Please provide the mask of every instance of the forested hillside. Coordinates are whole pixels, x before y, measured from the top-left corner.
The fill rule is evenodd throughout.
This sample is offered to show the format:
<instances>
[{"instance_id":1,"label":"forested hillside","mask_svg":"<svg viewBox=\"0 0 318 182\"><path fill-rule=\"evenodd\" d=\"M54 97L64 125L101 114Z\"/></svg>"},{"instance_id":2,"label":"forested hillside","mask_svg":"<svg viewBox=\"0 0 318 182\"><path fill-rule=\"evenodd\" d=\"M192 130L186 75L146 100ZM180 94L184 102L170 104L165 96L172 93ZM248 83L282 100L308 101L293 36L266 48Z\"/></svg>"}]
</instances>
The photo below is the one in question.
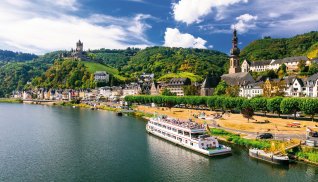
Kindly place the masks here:
<instances>
[{"instance_id":1,"label":"forested hillside","mask_svg":"<svg viewBox=\"0 0 318 182\"><path fill-rule=\"evenodd\" d=\"M289 38L273 39L269 37L262 39L254 41L247 46L242 50L240 55L242 60L246 59L250 61L266 60L271 59L277 59L294 56L299 56L303 55L307 56L309 50L317 48L318 38L318 32L310 32L305 34L294 36L296 37Z\"/></svg>"},{"instance_id":2,"label":"forested hillside","mask_svg":"<svg viewBox=\"0 0 318 182\"><path fill-rule=\"evenodd\" d=\"M33 60L33 59L38 57L37 55L33 54L17 52L10 51L4 50L0 50L0 62L5 62L14 61L18 62L27 61Z\"/></svg>"},{"instance_id":3,"label":"forested hillside","mask_svg":"<svg viewBox=\"0 0 318 182\"><path fill-rule=\"evenodd\" d=\"M133 56L141 49L133 48L129 48L122 50L115 50L107 49L101 48L103 49L89 51L88 55L91 59L96 60L98 60L98 62L102 63L115 68L117 69L121 69L124 65L125 66L132 56Z\"/></svg>"},{"instance_id":4,"label":"forested hillside","mask_svg":"<svg viewBox=\"0 0 318 182\"><path fill-rule=\"evenodd\" d=\"M55 61L53 65L43 74L40 76L35 77L32 81L32 85L33 87L44 88L68 88L72 89L89 88L93 88L95 87L94 76L87 69L83 62L72 59L60 59Z\"/></svg>"},{"instance_id":5,"label":"forested hillside","mask_svg":"<svg viewBox=\"0 0 318 182\"><path fill-rule=\"evenodd\" d=\"M205 49L191 49L179 48L157 47L150 47L145 49L138 52L135 56L131 57L130 61L121 70L122 74L127 77L135 77L143 73L154 73L156 78L159 78L169 73L179 73L188 72L192 73L201 77L205 77L209 73L213 73L221 75L224 71L224 66L228 59L227 55L218 51L209 50Z\"/></svg>"},{"instance_id":6,"label":"forested hillside","mask_svg":"<svg viewBox=\"0 0 318 182\"><path fill-rule=\"evenodd\" d=\"M0 63L0 97L4 97L9 95L15 90L21 90L26 87L28 87L27 82L31 82L34 77L42 75L49 67L53 64L54 60L58 58L61 51L56 51L44 55L37 58L31 61L19 62L12 62L4 63L2 66Z\"/></svg>"}]
</instances>

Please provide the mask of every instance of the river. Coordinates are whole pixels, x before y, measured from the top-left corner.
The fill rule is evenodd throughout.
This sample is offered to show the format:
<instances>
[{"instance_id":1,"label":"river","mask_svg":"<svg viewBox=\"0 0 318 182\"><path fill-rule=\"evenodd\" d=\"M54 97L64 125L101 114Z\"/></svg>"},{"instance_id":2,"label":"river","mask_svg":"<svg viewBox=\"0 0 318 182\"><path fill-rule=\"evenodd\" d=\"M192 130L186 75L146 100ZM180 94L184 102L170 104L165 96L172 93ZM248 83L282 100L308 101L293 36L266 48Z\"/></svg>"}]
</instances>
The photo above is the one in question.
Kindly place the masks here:
<instances>
[{"instance_id":1,"label":"river","mask_svg":"<svg viewBox=\"0 0 318 182\"><path fill-rule=\"evenodd\" d=\"M233 156L209 158L180 147L146 133L145 128L145 121L128 116L118 117L113 112L101 111L93 111L85 109L21 104L0 104L0 181L124 181L135 181L139 182L150 181L245 181L318 181L318 167L301 163L293 164L287 167L281 167L257 161L248 157L246 150L233 146Z\"/></svg>"}]
</instances>

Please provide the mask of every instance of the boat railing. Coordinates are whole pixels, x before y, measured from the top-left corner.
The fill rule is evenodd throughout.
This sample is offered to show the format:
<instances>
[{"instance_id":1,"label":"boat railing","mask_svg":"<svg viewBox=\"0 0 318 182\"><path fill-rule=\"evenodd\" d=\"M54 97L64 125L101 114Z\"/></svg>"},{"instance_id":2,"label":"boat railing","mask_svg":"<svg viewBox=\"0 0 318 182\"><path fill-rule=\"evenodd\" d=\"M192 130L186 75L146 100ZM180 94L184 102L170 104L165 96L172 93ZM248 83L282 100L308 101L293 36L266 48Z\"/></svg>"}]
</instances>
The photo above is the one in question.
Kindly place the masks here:
<instances>
[{"instance_id":1,"label":"boat railing","mask_svg":"<svg viewBox=\"0 0 318 182\"><path fill-rule=\"evenodd\" d=\"M199 124L191 121L183 121L172 119L168 119L158 118L154 120L160 122L161 122L169 124L180 127L189 129L194 130L204 129L205 128L204 125Z\"/></svg>"}]
</instances>

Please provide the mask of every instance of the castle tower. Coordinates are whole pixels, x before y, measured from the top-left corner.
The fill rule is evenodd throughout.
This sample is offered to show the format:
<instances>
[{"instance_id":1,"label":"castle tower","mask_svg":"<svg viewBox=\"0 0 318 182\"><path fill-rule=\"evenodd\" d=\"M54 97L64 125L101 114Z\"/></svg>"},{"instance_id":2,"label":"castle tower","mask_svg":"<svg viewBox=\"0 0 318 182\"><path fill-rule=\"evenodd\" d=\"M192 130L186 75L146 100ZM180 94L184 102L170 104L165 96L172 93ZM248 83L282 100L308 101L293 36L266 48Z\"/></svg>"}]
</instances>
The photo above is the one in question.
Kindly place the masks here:
<instances>
[{"instance_id":1,"label":"castle tower","mask_svg":"<svg viewBox=\"0 0 318 182\"><path fill-rule=\"evenodd\" d=\"M80 53L83 52L83 43L79 40L76 44L76 52Z\"/></svg>"},{"instance_id":2,"label":"castle tower","mask_svg":"<svg viewBox=\"0 0 318 182\"><path fill-rule=\"evenodd\" d=\"M237 45L238 45L238 40L237 33L236 29L234 29L233 34L232 44L232 48L230 52L231 53L230 57L230 61L229 74L237 73L241 72L241 66L240 68L239 58L240 50Z\"/></svg>"}]
</instances>

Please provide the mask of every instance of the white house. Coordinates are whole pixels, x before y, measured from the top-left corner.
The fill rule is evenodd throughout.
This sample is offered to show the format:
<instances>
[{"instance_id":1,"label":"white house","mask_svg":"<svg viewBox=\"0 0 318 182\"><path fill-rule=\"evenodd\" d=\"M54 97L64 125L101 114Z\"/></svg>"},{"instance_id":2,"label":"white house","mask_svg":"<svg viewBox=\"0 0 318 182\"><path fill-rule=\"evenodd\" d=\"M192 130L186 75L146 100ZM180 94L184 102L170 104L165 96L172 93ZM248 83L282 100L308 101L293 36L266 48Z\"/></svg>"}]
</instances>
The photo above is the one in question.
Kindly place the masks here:
<instances>
[{"instance_id":1,"label":"white house","mask_svg":"<svg viewBox=\"0 0 318 182\"><path fill-rule=\"evenodd\" d=\"M305 84L306 82L302 79L298 78L294 78L290 85L286 87L285 94L286 96L295 97L302 97L306 95L306 88Z\"/></svg>"},{"instance_id":2,"label":"white house","mask_svg":"<svg viewBox=\"0 0 318 182\"><path fill-rule=\"evenodd\" d=\"M99 90L99 95L104 96L102 97L109 98L112 94L112 92L110 87L103 87L99 88L98 92Z\"/></svg>"},{"instance_id":3,"label":"white house","mask_svg":"<svg viewBox=\"0 0 318 182\"><path fill-rule=\"evenodd\" d=\"M257 83L252 83L245 85L240 86L240 89L239 96L243 97L250 98L260 95L263 95L263 91L262 84L265 82L255 82Z\"/></svg>"},{"instance_id":4,"label":"white house","mask_svg":"<svg viewBox=\"0 0 318 182\"><path fill-rule=\"evenodd\" d=\"M125 88L123 90L123 96L134 95L139 95L137 94L141 93L141 88L139 84L135 83L131 83L131 84L125 86Z\"/></svg>"},{"instance_id":5,"label":"white house","mask_svg":"<svg viewBox=\"0 0 318 182\"><path fill-rule=\"evenodd\" d=\"M309 97L318 97L318 73L315 74L311 76L307 79L306 88L306 96Z\"/></svg>"},{"instance_id":6,"label":"white house","mask_svg":"<svg viewBox=\"0 0 318 182\"><path fill-rule=\"evenodd\" d=\"M108 83L109 81L109 74L108 74L104 71L96 71L94 74L94 78L96 82L103 82Z\"/></svg>"}]
</instances>

